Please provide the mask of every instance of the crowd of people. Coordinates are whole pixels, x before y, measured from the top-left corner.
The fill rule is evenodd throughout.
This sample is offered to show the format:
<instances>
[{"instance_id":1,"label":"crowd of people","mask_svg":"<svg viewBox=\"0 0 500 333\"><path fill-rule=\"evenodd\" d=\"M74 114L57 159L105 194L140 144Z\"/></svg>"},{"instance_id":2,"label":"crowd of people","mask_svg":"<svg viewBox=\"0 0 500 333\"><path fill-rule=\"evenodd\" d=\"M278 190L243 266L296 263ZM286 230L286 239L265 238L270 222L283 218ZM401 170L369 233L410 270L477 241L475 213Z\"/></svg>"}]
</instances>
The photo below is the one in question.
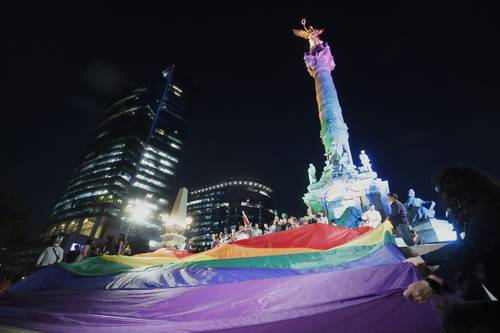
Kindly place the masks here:
<instances>
[{"instance_id":1,"label":"crowd of people","mask_svg":"<svg viewBox=\"0 0 500 333\"><path fill-rule=\"evenodd\" d=\"M105 243L101 244L95 239L87 239L83 245L75 244L72 250L65 253L61 246L61 242L59 238L57 238L53 241L52 245L47 247L40 255L35 265L40 268L51 266L59 262L66 262L68 263L79 262L87 258L98 256L103 254L114 255L132 255L132 251L131 246L124 234L120 234L119 236L113 235L109 235Z\"/></svg>"},{"instance_id":2,"label":"crowd of people","mask_svg":"<svg viewBox=\"0 0 500 333\"><path fill-rule=\"evenodd\" d=\"M319 222L320 219L324 224L324 219L322 219L323 214L320 216L306 216L299 218L293 216L289 217L286 213L283 213L281 218L275 216L274 220L270 223L265 223L262 228L257 224L253 225L249 223L240 225L238 230L232 229L230 233L226 232L220 232L222 233L212 235L213 239L211 246L211 248L215 248L225 243L231 242L272 233L288 230L309 224Z\"/></svg>"},{"instance_id":3,"label":"crowd of people","mask_svg":"<svg viewBox=\"0 0 500 333\"><path fill-rule=\"evenodd\" d=\"M215 248L225 243L287 230L314 223L336 225L335 221L330 221L321 210L314 214L310 208L307 211L307 215L299 218L293 216L289 217L284 212L280 219L277 215L270 224L264 223L262 230L258 224L251 225L250 223L240 225L237 231L232 229L230 233L224 232L212 235L212 239L211 248ZM406 208L398 199L398 193L390 193L387 200L390 204L390 214L385 218L392 223L394 235L402 238L406 245L411 246L416 244L419 238L410 225ZM363 212L357 226L366 226L374 229L381 225L382 221L382 216L380 212L376 210L375 205L370 204L367 210Z\"/></svg>"},{"instance_id":4,"label":"crowd of people","mask_svg":"<svg viewBox=\"0 0 500 333\"><path fill-rule=\"evenodd\" d=\"M211 248L215 248L220 246L225 243L231 242L272 233L284 231L315 223L324 224L336 225L334 221L330 221L325 215L324 211L319 211L314 215L312 211L309 207L306 215L302 217L289 216L284 212L281 217L275 216L274 220L270 223L265 223L262 228L257 224L252 225L248 223L240 225L238 230L232 229L230 233L226 232L222 232L218 234L213 234ZM376 210L374 205L370 205L368 210L361 216L360 226L368 226L372 228L376 228L381 224L382 218L381 214Z\"/></svg>"}]
</instances>

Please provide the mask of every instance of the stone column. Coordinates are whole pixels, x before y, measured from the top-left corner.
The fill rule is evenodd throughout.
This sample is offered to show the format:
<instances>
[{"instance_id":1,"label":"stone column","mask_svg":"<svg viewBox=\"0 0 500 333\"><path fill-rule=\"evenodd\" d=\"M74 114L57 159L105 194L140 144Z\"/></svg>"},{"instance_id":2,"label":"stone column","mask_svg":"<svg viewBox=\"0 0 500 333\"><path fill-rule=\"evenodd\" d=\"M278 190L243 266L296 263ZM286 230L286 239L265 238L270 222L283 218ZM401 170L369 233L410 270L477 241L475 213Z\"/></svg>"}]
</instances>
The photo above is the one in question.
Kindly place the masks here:
<instances>
[{"instance_id":1,"label":"stone column","mask_svg":"<svg viewBox=\"0 0 500 333\"><path fill-rule=\"evenodd\" d=\"M327 154L333 154L337 151L342 155L342 147L347 152L350 162L353 163L351 152L348 140L348 127L344 121L335 86L331 74L335 66L334 60L329 47L324 41L321 45L318 45L305 54L304 58L309 74L315 79L316 98L318 106L319 116L321 127L320 135Z\"/></svg>"}]
</instances>

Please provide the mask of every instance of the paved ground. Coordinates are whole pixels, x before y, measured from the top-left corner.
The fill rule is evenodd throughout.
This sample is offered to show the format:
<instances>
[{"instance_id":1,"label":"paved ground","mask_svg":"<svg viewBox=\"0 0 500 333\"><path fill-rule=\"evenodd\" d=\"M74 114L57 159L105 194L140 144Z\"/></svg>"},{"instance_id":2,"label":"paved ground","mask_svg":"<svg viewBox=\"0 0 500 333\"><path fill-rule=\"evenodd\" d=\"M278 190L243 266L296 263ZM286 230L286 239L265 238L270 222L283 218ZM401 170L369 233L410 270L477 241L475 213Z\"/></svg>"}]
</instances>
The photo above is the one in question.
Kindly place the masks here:
<instances>
[{"instance_id":1,"label":"paved ground","mask_svg":"<svg viewBox=\"0 0 500 333\"><path fill-rule=\"evenodd\" d=\"M432 244L418 245L406 247L400 247L400 250L404 253L406 257L411 257L425 254L432 251L436 250L448 244L449 243L436 243Z\"/></svg>"}]
</instances>

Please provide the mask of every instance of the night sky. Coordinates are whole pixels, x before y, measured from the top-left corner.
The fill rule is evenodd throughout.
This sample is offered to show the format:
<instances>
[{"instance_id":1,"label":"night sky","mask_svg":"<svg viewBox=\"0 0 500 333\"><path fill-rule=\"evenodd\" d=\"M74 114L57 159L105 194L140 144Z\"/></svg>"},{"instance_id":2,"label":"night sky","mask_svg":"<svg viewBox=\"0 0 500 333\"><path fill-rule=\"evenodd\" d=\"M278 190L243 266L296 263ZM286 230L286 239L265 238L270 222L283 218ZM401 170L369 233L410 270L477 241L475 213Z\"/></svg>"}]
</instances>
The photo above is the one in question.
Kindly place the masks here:
<instances>
[{"instance_id":1,"label":"night sky","mask_svg":"<svg viewBox=\"0 0 500 333\"><path fill-rule=\"evenodd\" d=\"M413 187L420 198L435 199L431 177L444 167L458 163L479 167L499 177L500 154L499 49L498 12L484 3L458 4L454 2L440 5L406 1L402 4L389 2L385 7L342 4L332 8L245 8L243 4L233 9L189 7L175 9L168 3L145 6L138 2L133 5L113 4L108 7L52 8L46 6L4 9L2 51L2 119L0 127L2 161L1 192L16 196L32 213L33 233L38 232L48 221L48 217L85 150L88 142L105 109L131 84L151 77L172 64L196 80L199 89L190 124L179 181L190 189L232 176L257 178L274 190L273 200L278 210L301 216L306 211L301 199L308 183L307 170L309 162L315 162L319 175L323 162L313 78L307 73L302 57L308 46L306 41L296 38L290 30L300 27L300 19L305 16L313 26L326 29L322 36L332 48L337 66L333 74L345 120L349 128L351 149L357 164L360 149L366 149L379 176L389 180L391 190L400 193L405 200L408 188Z\"/></svg>"}]
</instances>

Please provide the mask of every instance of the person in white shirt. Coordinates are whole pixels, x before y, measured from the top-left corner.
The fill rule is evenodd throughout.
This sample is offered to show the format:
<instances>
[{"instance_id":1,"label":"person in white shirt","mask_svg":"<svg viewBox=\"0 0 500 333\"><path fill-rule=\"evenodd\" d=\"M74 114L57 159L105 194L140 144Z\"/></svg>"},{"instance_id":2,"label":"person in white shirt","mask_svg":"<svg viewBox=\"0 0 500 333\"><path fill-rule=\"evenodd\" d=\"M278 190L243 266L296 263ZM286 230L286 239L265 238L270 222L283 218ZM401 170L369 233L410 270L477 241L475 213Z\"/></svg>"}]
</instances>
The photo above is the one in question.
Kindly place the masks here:
<instances>
[{"instance_id":1,"label":"person in white shirt","mask_svg":"<svg viewBox=\"0 0 500 333\"><path fill-rule=\"evenodd\" d=\"M365 212L362 215L362 219L363 221L362 226L368 226L372 228L376 228L381 224L382 218L380 213L376 210L375 211L375 206L372 204L370 204L369 209Z\"/></svg>"},{"instance_id":2,"label":"person in white shirt","mask_svg":"<svg viewBox=\"0 0 500 333\"><path fill-rule=\"evenodd\" d=\"M328 219L325 215L324 217L324 213L323 211L319 211L319 217L317 219L317 223L324 224L328 224Z\"/></svg>"},{"instance_id":3,"label":"person in white shirt","mask_svg":"<svg viewBox=\"0 0 500 333\"><path fill-rule=\"evenodd\" d=\"M240 231L236 232L236 240L240 240L249 238L250 237L249 233L248 228L242 225L239 226L239 230Z\"/></svg>"},{"instance_id":4,"label":"person in white shirt","mask_svg":"<svg viewBox=\"0 0 500 333\"><path fill-rule=\"evenodd\" d=\"M263 232L262 229L260 229L258 224L254 224L254 228L252 230L251 228L251 233L252 237L255 237L262 236Z\"/></svg>"},{"instance_id":5,"label":"person in white shirt","mask_svg":"<svg viewBox=\"0 0 500 333\"><path fill-rule=\"evenodd\" d=\"M272 221L270 226L267 225L269 224L264 224L264 232L262 233L267 234L276 232L276 226L279 221L279 218L276 216L275 216L273 221Z\"/></svg>"},{"instance_id":6,"label":"person in white shirt","mask_svg":"<svg viewBox=\"0 0 500 333\"><path fill-rule=\"evenodd\" d=\"M64 250L60 247L60 241L59 239L55 239L52 246L47 247L41 254L38 259L36 265L38 267L47 267L62 261L63 259L64 254Z\"/></svg>"},{"instance_id":7,"label":"person in white shirt","mask_svg":"<svg viewBox=\"0 0 500 333\"><path fill-rule=\"evenodd\" d=\"M315 215L313 215L311 207L307 209L308 216L312 219L313 223L325 224L329 224L328 218L325 216L323 211L321 210Z\"/></svg>"}]
</instances>

